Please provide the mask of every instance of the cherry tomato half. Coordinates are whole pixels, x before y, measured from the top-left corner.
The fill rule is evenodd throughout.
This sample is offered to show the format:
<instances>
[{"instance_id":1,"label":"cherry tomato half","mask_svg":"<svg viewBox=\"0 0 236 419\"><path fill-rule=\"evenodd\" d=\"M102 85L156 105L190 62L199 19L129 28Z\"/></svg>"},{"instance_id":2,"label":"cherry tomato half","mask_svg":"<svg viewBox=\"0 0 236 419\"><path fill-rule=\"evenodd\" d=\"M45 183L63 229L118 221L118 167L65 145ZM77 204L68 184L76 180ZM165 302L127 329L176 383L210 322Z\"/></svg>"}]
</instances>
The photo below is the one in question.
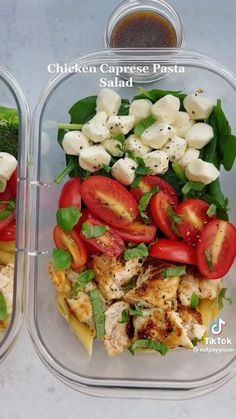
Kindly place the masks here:
<instances>
[{"instance_id":1,"label":"cherry tomato half","mask_svg":"<svg viewBox=\"0 0 236 419\"><path fill-rule=\"evenodd\" d=\"M106 255L114 257L118 257L122 252L123 251L125 246L124 242L117 232L111 228L109 227L105 234L102 235L97 237L87 238L85 236L81 230L81 235L82 239L95 248L100 252ZM100 226L104 225L103 223L92 217L89 217L86 222L87 223L92 226Z\"/></svg>"},{"instance_id":2,"label":"cherry tomato half","mask_svg":"<svg viewBox=\"0 0 236 419\"><path fill-rule=\"evenodd\" d=\"M152 225L147 225L138 220L136 221L135 221L126 228L124 229L115 229L122 239L128 242L135 243L151 243L154 239L157 231L156 226Z\"/></svg>"},{"instance_id":3,"label":"cherry tomato half","mask_svg":"<svg viewBox=\"0 0 236 419\"><path fill-rule=\"evenodd\" d=\"M80 235L82 225L84 222L88 220L88 218L94 217L94 215L86 208L85 207L82 211L82 215L77 224L77 225L74 226L74 228ZM87 250L88 254L94 254L99 253L97 249L91 244L87 242L81 237L81 238L83 241Z\"/></svg>"},{"instance_id":4,"label":"cherry tomato half","mask_svg":"<svg viewBox=\"0 0 236 419\"><path fill-rule=\"evenodd\" d=\"M16 236L16 224L14 219L13 221L0 232L0 240L3 241L14 241Z\"/></svg>"},{"instance_id":5,"label":"cherry tomato half","mask_svg":"<svg viewBox=\"0 0 236 419\"><path fill-rule=\"evenodd\" d=\"M81 197L80 193L81 181L79 177L75 177L70 179L64 184L60 194L59 200L58 204L59 208L63 208L71 206L77 206L79 209L81 206Z\"/></svg>"},{"instance_id":6,"label":"cherry tomato half","mask_svg":"<svg viewBox=\"0 0 236 419\"><path fill-rule=\"evenodd\" d=\"M9 215L5 216L4 213L4 209L5 211L8 207L8 204L6 203L7 204L3 203L5 204L0 204L0 232L1 232L11 223L14 218L15 214L15 209L9 210L10 211ZM0 241L1 239L1 234L0 236Z\"/></svg>"},{"instance_id":7,"label":"cherry tomato half","mask_svg":"<svg viewBox=\"0 0 236 419\"><path fill-rule=\"evenodd\" d=\"M169 195L171 201L174 206L178 205L178 197L175 191L171 185L169 183L157 176L151 175L147 175L149 176L142 176L142 177L139 183L139 187L137 188L131 188L131 190L130 191L137 201L139 201L143 194L144 194L150 191L153 187L157 186L164 192Z\"/></svg>"},{"instance_id":8,"label":"cherry tomato half","mask_svg":"<svg viewBox=\"0 0 236 419\"><path fill-rule=\"evenodd\" d=\"M178 239L178 236L174 233L173 228L173 222L169 216L168 211L172 209L172 203L171 199L167 193L160 191L153 195L150 201L149 206L149 211L154 222L157 226L168 238L173 239Z\"/></svg>"},{"instance_id":9,"label":"cherry tomato half","mask_svg":"<svg viewBox=\"0 0 236 419\"><path fill-rule=\"evenodd\" d=\"M228 272L234 261L236 249L236 231L234 226L228 222L220 220L213 220L206 225L202 231L201 238L197 245L196 253L198 269L204 277L211 279L215 279L223 277Z\"/></svg>"},{"instance_id":10,"label":"cherry tomato half","mask_svg":"<svg viewBox=\"0 0 236 419\"><path fill-rule=\"evenodd\" d=\"M17 170L16 168L8 182L9 187L11 191L11 199L16 199L17 191Z\"/></svg>"},{"instance_id":11,"label":"cherry tomato half","mask_svg":"<svg viewBox=\"0 0 236 419\"><path fill-rule=\"evenodd\" d=\"M82 183L81 188L81 195L84 202L90 211L113 227L123 228L129 225L134 221L138 214L138 208L137 203L133 196L126 190L126 188L116 181L112 179L101 176L91 176Z\"/></svg>"},{"instance_id":12,"label":"cherry tomato half","mask_svg":"<svg viewBox=\"0 0 236 419\"><path fill-rule=\"evenodd\" d=\"M72 263L71 265L72 269L77 269L85 265L87 261L87 252L84 244L78 233L74 230L69 234L65 232L57 225L54 229L53 235L55 244L58 249L63 249L69 251L72 257Z\"/></svg>"},{"instance_id":13,"label":"cherry tomato half","mask_svg":"<svg viewBox=\"0 0 236 419\"><path fill-rule=\"evenodd\" d=\"M164 239L160 239L149 248L149 255L156 258L185 264L196 265L196 254L195 249L184 242L172 240Z\"/></svg>"}]
</instances>

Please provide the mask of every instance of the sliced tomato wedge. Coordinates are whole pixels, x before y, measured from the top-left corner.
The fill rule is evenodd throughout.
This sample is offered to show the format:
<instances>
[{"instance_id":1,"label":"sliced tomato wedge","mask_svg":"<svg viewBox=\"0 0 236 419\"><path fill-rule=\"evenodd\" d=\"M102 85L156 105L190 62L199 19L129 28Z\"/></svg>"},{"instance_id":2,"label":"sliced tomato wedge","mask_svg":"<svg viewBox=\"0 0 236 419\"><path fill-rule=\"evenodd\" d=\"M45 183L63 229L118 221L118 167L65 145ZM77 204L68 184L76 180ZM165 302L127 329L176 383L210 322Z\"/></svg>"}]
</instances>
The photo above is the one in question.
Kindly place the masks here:
<instances>
[{"instance_id":1,"label":"sliced tomato wedge","mask_svg":"<svg viewBox=\"0 0 236 419\"><path fill-rule=\"evenodd\" d=\"M135 221L131 224L125 229L115 229L122 239L128 242L135 243L151 243L155 238L156 233L157 229L156 226L152 225L147 225L143 223L139 220L138 220L136 221Z\"/></svg>"},{"instance_id":2,"label":"sliced tomato wedge","mask_svg":"<svg viewBox=\"0 0 236 419\"><path fill-rule=\"evenodd\" d=\"M0 201L8 201L12 199L13 198L12 193L12 192L9 185L8 186L8 182L5 189L5 191L0 193Z\"/></svg>"},{"instance_id":3,"label":"sliced tomato wedge","mask_svg":"<svg viewBox=\"0 0 236 419\"><path fill-rule=\"evenodd\" d=\"M202 230L207 223L212 220L216 218L215 216L210 217L206 214L209 208L209 204L204 201L199 199L191 198L184 201L177 207L176 212L181 218L181 224L178 225L178 230L180 234L184 241L191 245L196 245L200 238Z\"/></svg>"},{"instance_id":4,"label":"sliced tomato wedge","mask_svg":"<svg viewBox=\"0 0 236 419\"><path fill-rule=\"evenodd\" d=\"M72 257L72 266L71 264L72 269L77 269L85 265L87 261L87 253L86 248L79 234L73 229L71 233L69 234L65 232L57 225L54 229L54 241L57 248L60 249L68 250Z\"/></svg>"},{"instance_id":5,"label":"sliced tomato wedge","mask_svg":"<svg viewBox=\"0 0 236 419\"><path fill-rule=\"evenodd\" d=\"M174 232L173 222L170 217L168 211L173 208L171 199L167 193L160 191L153 195L150 201L149 206L149 211L154 222L157 226L168 238L173 239L178 239L178 236Z\"/></svg>"},{"instance_id":6,"label":"sliced tomato wedge","mask_svg":"<svg viewBox=\"0 0 236 419\"><path fill-rule=\"evenodd\" d=\"M94 215L86 208L85 207L82 211L82 215L77 224L77 225L74 226L74 228L80 235L82 224L89 218L94 217ZM87 250L88 254L94 254L99 253L97 249L93 246L87 242L81 237L81 238L83 241Z\"/></svg>"},{"instance_id":7,"label":"sliced tomato wedge","mask_svg":"<svg viewBox=\"0 0 236 419\"><path fill-rule=\"evenodd\" d=\"M16 224L14 219L13 221L0 232L0 240L3 241L14 241L16 236Z\"/></svg>"},{"instance_id":8,"label":"sliced tomato wedge","mask_svg":"<svg viewBox=\"0 0 236 419\"><path fill-rule=\"evenodd\" d=\"M84 202L89 209L91 211L97 216L113 227L123 228L129 225L134 221L138 214L138 206L136 201L129 191L127 191L124 186L112 179L101 176L91 176L82 183L81 188L81 195Z\"/></svg>"},{"instance_id":9,"label":"sliced tomato wedge","mask_svg":"<svg viewBox=\"0 0 236 419\"><path fill-rule=\"evenodd\" d=\"M59 200L58 204L59 208L63 208L71 206L76 206L80 208L81 206L81 197L80 193L81 181L79 177L75 177L70 179L64 184L60 194Z\"/></svg>"},{"instance_id":10,"label":"sliced tomato wedge","mask_svg":"<svg viewBox=\"0 0 236 419\"><path fill-rule=\"evenodd\" d=\"M100 252L106 255L114 257L118 257L122 252L123 251L125 246L124 242L117 232L110 227L109 227L105 234L102 235L97 237L87 238L85 236L81 230L81 235L82 239L90 245L91 245ZM89 217L86 221L89 225L96 226L101 226L105 224L96 219L92 217Z\"/></svg>"},{"instance_id":11,"label":"sliced tomato wedge","mask_svg":"<svg viewBox=\"0 0 236 419\"><path fill-rule=\"evenodd\" d=\"M196 265L196 253L194 248L184 242L172 240L164 239L160 239L149 248L149 255L152 257L185 264Z\"/></svg>"},{"instance_id":12,"label":"sliced tomato wedge","mask_svg":"<svg viewBox=\"0 0 236 419\"><path fill-rule=\"evenodd\" d=\"M197 245L196 251L197 263L199 270L203 276L209 279L217 279L222 277L227 274L234 261L236 250L236 231L234 226L228 222L220 220L213 220L206 225L202 231L201 238Z\"/></svg>"},{"instance_id":13,"label":"sliced tomato wedge","mask_svg":"<svg viewBox=\"0 0 236 419\"><path fill-rule=\"evenodd\" d=\"M149 176L142 176L142 177L139 183L139 187L137 188L131 188L131 190L130 191L137 201L139 201L143 194L144 194L150 191L153 187L157 186L164 192L169 195L171 201L174 206L178 205L178 197L175 191L171 185L167 182L160 178L160 177L152 175L147 175Z\"/></svg>"},{"instance_id":14,"label":"sliced tomato wedge","mask_svg":"<svg viewBox=\"0 0 236 419\"><path fill-rule=\"evenodd\" d=\"M8 207L8 204L6 203L2 204L0 204L0 232L2 233L3 230L11 223L14 218L15 214L15 209L9 210L10 211L9 215L5 216L4 213L4 209L5 211ZM1 233L0 235L0 241L1 239Z\"/></svg>"}]
</instances>

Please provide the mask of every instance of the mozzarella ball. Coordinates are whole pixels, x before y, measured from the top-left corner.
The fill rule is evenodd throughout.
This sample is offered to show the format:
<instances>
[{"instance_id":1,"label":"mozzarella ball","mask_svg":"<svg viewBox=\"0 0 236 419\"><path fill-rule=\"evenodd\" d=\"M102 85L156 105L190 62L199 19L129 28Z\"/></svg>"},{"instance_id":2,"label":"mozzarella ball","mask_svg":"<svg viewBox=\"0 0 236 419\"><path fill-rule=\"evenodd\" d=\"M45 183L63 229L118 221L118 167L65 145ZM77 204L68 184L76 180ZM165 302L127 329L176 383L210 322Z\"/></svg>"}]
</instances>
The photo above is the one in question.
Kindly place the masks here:
<instances>
[{"instance_id":1,"label":"mozzarella ball","mask_svg":"<svg viewBox=\"0 0 236 419\"><path fill-rule=\"evenodd\" d=\"M17 167L18 163L14 156L11 155L11 154L4 152L0 152L0 178L2 178L6 181L8 181Z\"/></svg>"},{"instance_id":2,"label":"mozzarella ball","mask_svg":"<svg viewBox=\"0 0 236 419\"><path fill-rule=\"evenodd\" d=\"M166 152L160 150L151 152L147 154L145 160L144 158L145 164L146 166L150 168L150 173L153 174L164 174L168 170L169 158Z\"/></svg>"},{"instance_id":3,"label":"mozzarella ball","mask_svg":"<svg viewBox=\"0 0 236 419\"><path fill-rule=\"evenodd\" d=\"M206 162L200 159L199 159L191 161L186 168L185 173L186 176L188 180L193 181L197 181L207 185L211 183L219 177L220 173L217 169L212 163Z\"/></svg>"},{"instance_id":4,"label":"mozzarella ball","mask_svg":"<svg viewBox=\"0 0 236 419\"><path fill-rule=\"evenodd\" d=\"M138 166L136 162L133 160L129 158L122 158L124 159L120 159L112 166L111 173L114 178L122 184L126 186L130 185L134 180L135 178L135 172Z\"/></svg>"},{"instance_id":5,"label":"mozzarella ball","mask_svg":"<svg viewBox=\"0 0 236 419\"><path fill-rule=\"evenodd\" d=\"M178 162L183 168L186 168L191 161L198 159L199 155L200 155L200 151L196 149L192 148L187 148L187 149L184 155Z\"/></svg>"},{"instance_id":6,"label":"mozzarella ball","mask_svg":"<svg viewBox=\"0 0 236 419\"><path fill-rule=\"evenodd\" d=\"M213 102L203 96L198 94L192 94L187 96L186 97L183 102L185 110L187 111L191 119L196 120L207 119L210 115L213 109Z\"/></svg>"},{"instance_id":7,"label":"mozzarella ball","mask_svg":"<svg viewBox=\"0 0 236 419\"><path fill-rule=\"evenodd\" d=\"M194 125L194 122L190 117L187 112L186 112L181 111L177 113L177 116L175 120L172 124L172 126L176 131L177 135L182 138L185 138L186 133L188 132L190 128Z\"/></svg>"},{"instance_id":8,"label":"mozzarella ball","mask_svg":"<svg viewBox=\"0 0 236 419\"><path fill-rule=\"evenodd\" d=\"M129 131L131 131L134 125L134 116L130 115L126 116L112 116L108 119L107 124L108 129L109 129L112 134L122 134L126 135Z\"/></svg>"},{"instance_id":9,"label":"mozzarella ball","mask_svg":"<svg viewBox=\"0 0 236 419\"><path fill-rule=\"evenodd\" d=\"M205 123L196 123L187 133L185 138L189 147L195 148L197 149L201 149L211 141L214 136L214 134L213 130L211 126Z\"/></svg>"},{"instance_id":10,"label":"mozzarella ball","mask_svg":"<svg viewBox=\"0 0 236 419\"><path fill-rule=\"evenodd\" d=\"M155 123L145 130L141 136L141 141L146 145L150 147L155 149L159 149L169 140L175 137L176 135L176 131L169 125L165 123Z\"/></svg>"},{"instance_id":11,"label":"mozzarella ball","mask_svg":"<svg viewBox=\"0 0 236 419\"><path fill-rule=\"evenodd\" d=\"M62 142L62 146L66 154L78 156L83 149L89 147L90 145L89 141L85 135L80 131L70 131L65 134L65 135Z\"/></svg>"},{"instance_id":12,"label":"mozzarella ball","mask_svg":"<svg viewBox=\"0 0 236 419\"><path fill-rule=\"evenodd\" d=\"M140 99L138 100L134 100L131 104L129 110L129 115L133 115L135 119L134 123L134 127L135 126L142 120L146 118L150 115L151 115L152 102L150 100L146 99Z\"/></svg>"},{"instance_id":13,"label":"mozzarella ball","mask_svg":"<svg viewBox=\"0 0 236 419\"><path fill-rule=\"evenodd\" d=\"M110 136L110 134L109 130L106 125L107 120L107 116L105 112L99 112L82 127L82 131L85 136L90 139L95 143L104 141L106 139Z\"/></svg>"},{"instance_id":14,"label":"mozzarella ball","mask_svg":"<svg viewBox=\"0 0 236 419\"><path fill-rule=\"evenodd\" d=\"M170 161L173 162L177 160L178 160L184 156L186 150L186 146L187 144L185 140L179 137L175 137L172 139L168 140L168 141L162 149L162 151L164 151L166 152L168 156Z\"/></svg>"},{"instance_id":15,"label":"mozzarella ball","mask_svg":"<svg viewBox=\"0 0 236 419\"><path fill-rule=\"evenodd\" d=\"M128 150L132 151L136 157L140 157L144 158L148 152L150 152L152 149L148 146L142 143L142 142L139 138L134 135L132 135L128 137L125 142L125 149Z\"/></svg>"},{"instance_id":16,"label":"mozzarella ball","mask_svg":"<svg viewBox=\"0 0 236 419\"><path fill-rule=\"evenodd\" d=\"M168 124L169 124L173 123L177 116L180 106L180 100L176 97L170 94L165 96L159 100L152 106L152 111L151 109L152 114L156 117L159 122L164 122Z\"/></svg>"},{"instance_id":17,"label":"mozzarella ball","mask_svg":"<svg viewBox=\"0 0 236 419\"><path fill-rule=\"evenodd\" d=\"M121 105L121 98L119 94L118 94L114 91L110 89L102 89L98 95L97 100L96 107L96 111L99 112L104 112L109 116L113 115L117 115L118 112Z\"/></svg>"},{"instance_id":18,"label":"mozzarella ball","mask_svg":"<svg viewBox=\"0 0 236 419\"><path fill-rule=\"evenodd\" d=\"M124 152L122 149L122 143L114 139L110 138L106 140L102 143L102 144L109 154L110 154L115 157L119 157L123 156Z\"/></svg>"},{"instance_id":19,"label":"mozzarella ball","mask_svg":"<svg viewBox=\"0 0 236 419\"><path fill-rule=\"evenodd\" d=\"M111 156L110 155L105 149L102 145L94 145L92 146L82 150L80 153L79 158L79 164L82 169L87 170L91 172L95 172L99 170L104 166L102 165L109 165L111 160Z\"/></svg>"},{"instance_id":20,"label":"mozzarella ball","mask_svg":"<svg viewBox=\"0 0 236 419\"><path fill-rule=\"evenodd\" d=\"M4 192L6 188L7 184L7 181L2 177L0 177L0 193Z\"/></svg>"}]
</instances>

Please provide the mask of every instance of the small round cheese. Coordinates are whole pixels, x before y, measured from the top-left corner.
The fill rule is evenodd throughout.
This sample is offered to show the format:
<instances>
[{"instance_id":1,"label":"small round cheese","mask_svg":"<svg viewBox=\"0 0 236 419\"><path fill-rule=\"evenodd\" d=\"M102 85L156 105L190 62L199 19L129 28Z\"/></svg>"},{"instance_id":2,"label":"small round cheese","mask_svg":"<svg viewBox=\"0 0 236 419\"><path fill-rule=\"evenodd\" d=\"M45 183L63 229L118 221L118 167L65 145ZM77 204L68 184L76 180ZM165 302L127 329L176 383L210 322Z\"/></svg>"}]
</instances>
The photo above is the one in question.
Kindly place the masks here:
<instances>
[{"instance_id":1,"label":"small round cheese","mask_svg":"<svg viewBox=\"0 0 236 419\"><path fill-rule=\"evenodd\" d=\"M185 138L189 147L195 148L197 149L201 149L211 141L214 136L214 134L213 130L211 126L205 123L195 123L197 124L193 125L187 133Z\"/></svg>"},{"instance_id":2,"label":"small round cheese","mask_svg":"<svg viewBox=\"0 0 236 419\"><path fill-rule=\"evenodd\" d=\"M80 131L70 131L65 134L65 135L62 142L62 146L66 154L78 156L83 149L89 147L90 145L88 138Z\"/></svg>"},{"instance_id":3,"label":"small round cheese","mask_svg":"<svg viewBox=\"0 0 236 419\"><path fill-rule=\"evenodd\" d=\"M129 158L125 157L126 158L120 159L112 166L111 173L114 178L122 184L126 186L130 185L134 180L135 178L135 172L138 166L136 162L133 160Z\"/></svg>"},{"instance_id":4,"label":"small round cheese","mask_svg":"<svg viewBox=\"0 0 236 419\"><path fill-rule=\"evenodd\" d=\"M111 160L111 156L110 155L105 149L102 145L94 145L92 146L84 149L80 152L79 159L79 164L82 169L87 170L91 172L95 172L99 170L104 166L102 165L109 165Z\"/></svg>"},{"instance_id":5,"label":"small round cheese","mask_svg":"<svg viewBox=\"0 0 236 419\"><path fill-rule=\"evenodd\" d=\"M126 115L128 116L110 116L107 122L107 126L111 133L114 134L124 134L124 135L128 134L129 131L131 131L134 125L134 120L135 120L134 116L130 115Z\"/></svg>"},{"instance_id":6,"label":"small round cheese","mask_svg":"<svg viewBox=\"0 0 236 419\"><path fill-rule=\"evenodd\" d=\"M172 128L169 124L163 123L157 123L159 122L155 123L145 130L141 136L141 141L146 145L150 147L155 149L159 149L163 147L166 142L176 136L176 132L174 128Z\"/></svg>"},{"instance_id":7,"label":"small round cheese","mask_svg":"<svg viewBox=\"0 0 236 419\"><path fill-rule=\"evenodd\" d=\"M144 158L148 152L150 152L152 149L148 146L142 143L142 142L139 138L134 135L132 135L128 137L125 142L125 149L128 150L132 151L136 157L140 157Z\"/></svg>"},{"instance_id":8,"label":"small round cheese","mask_svg":"<svg viewBox=\"0 0 236 419\"><path fill-rule=\"evenodd\" d=\"M182 138L185 138L186 133L188 132L190 128L194 125L194 121L192 120L187 112L179 111L175 120L172 124L172 126L176 131L177 135Z\"/></svg>"},{"instance_id":9,"label":"small round cheese","mask_svg":"<svg viewBox=\"0 0 236 419\"><path fill-rule=\"evenodd\" d=\"M8 181L17 167L18 163L15 157L10 154L6 152L0 152L0 178L2 178Z\"/></svg>"},{"instance_id":10,"label":"small round cheese","mask_svg":"<svg viewBox=\"0 0 236 419\"><path fill-rule=\"evenodd\" d=\"M124 152L122 149L122 143L112 138L108 138L110 139L105 140L102 144L107 151L108 152L113 156L115 157L119 157L123 156Z\"/></svg>"},{"instance_id":11,"label":"small round cheese","mask_svg":"<svg viewBox=\"0 0 236 419\"><path fill-rule=\"evenodd\" d=\"M152 111L151 109L152 114L156 117L159 122L164 122L168 124L170 124L174 122L177 116L180 106L180 102L179 98L176 97L170 94L169 94L160 99L152 106Z\"/></svg>"},{"instance_id":12,"label":"small round cheese","mask_svg":"<svg viewBox=\"0 0 236 419\"><path fill-rule=\"evenodd\" d=\"M197 181L207 185L211 183L219 177L220 173L217 169L212 163L206 162L200 159L199 159L191 161L186 168L185 173L186 176L188 180L193 181Z\"/></svg>"},{"instance_id":13,"label":"small round cheese","mask_svg":"<svg viewBox=\"0 0 236 419\"><path fill-rule=\"evenodd\" d=\"M93 141L94 143L101 142L110 137L110 133L109 130L106 125L107 119L107 114L104 112L99 112L82 127L82 131L85 136Z\"/></svg>"},{"instance_id":14,"label":"small round cheese","mask_svg":"<svg viewBox=\"0 0 236 419\"><path fill-rule=\"evenodd\" d=\"M185 110L187 111L191 119L196 120L202 120L207 119L210 115L213 109L213 105L212 101L211 101L200 94L192 94L187 96L186 96L183 102Z\"/></svg>"},{"instance_id":15,"label":"small round cheese","mask_svg":"<svg viewBox=\"0 0 236 419\"><path fill-rule=\"evenodd\" d=\"M168 156L170 161L173 162L177 160L178 160L184 156L186 150L186 146L187 144L185 140L179 137L173 137L175 138L169 140L164 146L161 150L166 152Z\"/></svg>"},{"instance_id":16,"label":"small round cheese","mask_svg":"<svg viewBox=\"0 0 236 419\"><path fill-rule=\"evenodd\" d=\"M147 154L145 160L144 158L145 164L146 166L150 168L150 173L153 174L165 174L168 169L169 162L169 158L166 152L160 150L156 150Z\"/></svg>"},{"instance_id":17,"label":"small round cheese","mask_svg":"<svg viewBox=\"0 0 236 419\"><path fill-rule=\"evenodd\" d=\"M192 161L198 159L199 155L200 155L200 151L196 149L192 148L187 148L187 149L184 155L178 162L183 168L187 167L188 164Z\"/></svg>"},{"instance_id":18,"label":"small round cheese","mask_svg":"<svg viewBox=\"0 0 236 419\"><path fill-rule=\"evenodd\" d=\"M134 127L135 126L142 120L146 118L150 115L151 115L152 102L150 100L146 99L140 99L138 100L134 100L131 104L129 110L129 115L133 115L135 119L134 123Z\"/></svg>"},{"instance_id":19,"label":"small round cheese","mask_svg":"<svg viewBox=\"0 0 236 419\"><path fill-rule=\"evenodd\" d=\"M102 89L99 93L97 98L96 107L96 111L99 112L104 112L109 116L113 115L117 115L118 112L121 104L121 98L119 94L118 94L114 91L110 89Z\"/></svg>"}]
</instances>

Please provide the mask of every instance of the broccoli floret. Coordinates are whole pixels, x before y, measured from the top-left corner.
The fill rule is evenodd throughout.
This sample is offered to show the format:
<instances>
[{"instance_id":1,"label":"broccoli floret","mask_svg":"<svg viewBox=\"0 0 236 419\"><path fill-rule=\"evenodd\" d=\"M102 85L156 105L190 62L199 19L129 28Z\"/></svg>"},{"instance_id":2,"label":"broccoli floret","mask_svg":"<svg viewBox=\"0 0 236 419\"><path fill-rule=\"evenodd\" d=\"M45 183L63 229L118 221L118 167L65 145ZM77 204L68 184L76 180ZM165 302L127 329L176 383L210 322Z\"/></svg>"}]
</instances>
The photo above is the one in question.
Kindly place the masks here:
<instances>
[{"instance_id":1,"label":"broccoli floret","mask_svg":"<svg viewBox=\"0 0 236 419\"><path fill-rule=\"evenodd\" d=\"M12 155L17 159L18 151L18 144L19 124L19 120L17 110L3 107L0 107L0 152L6 152Z\"/></svg>"}]
</instances>

